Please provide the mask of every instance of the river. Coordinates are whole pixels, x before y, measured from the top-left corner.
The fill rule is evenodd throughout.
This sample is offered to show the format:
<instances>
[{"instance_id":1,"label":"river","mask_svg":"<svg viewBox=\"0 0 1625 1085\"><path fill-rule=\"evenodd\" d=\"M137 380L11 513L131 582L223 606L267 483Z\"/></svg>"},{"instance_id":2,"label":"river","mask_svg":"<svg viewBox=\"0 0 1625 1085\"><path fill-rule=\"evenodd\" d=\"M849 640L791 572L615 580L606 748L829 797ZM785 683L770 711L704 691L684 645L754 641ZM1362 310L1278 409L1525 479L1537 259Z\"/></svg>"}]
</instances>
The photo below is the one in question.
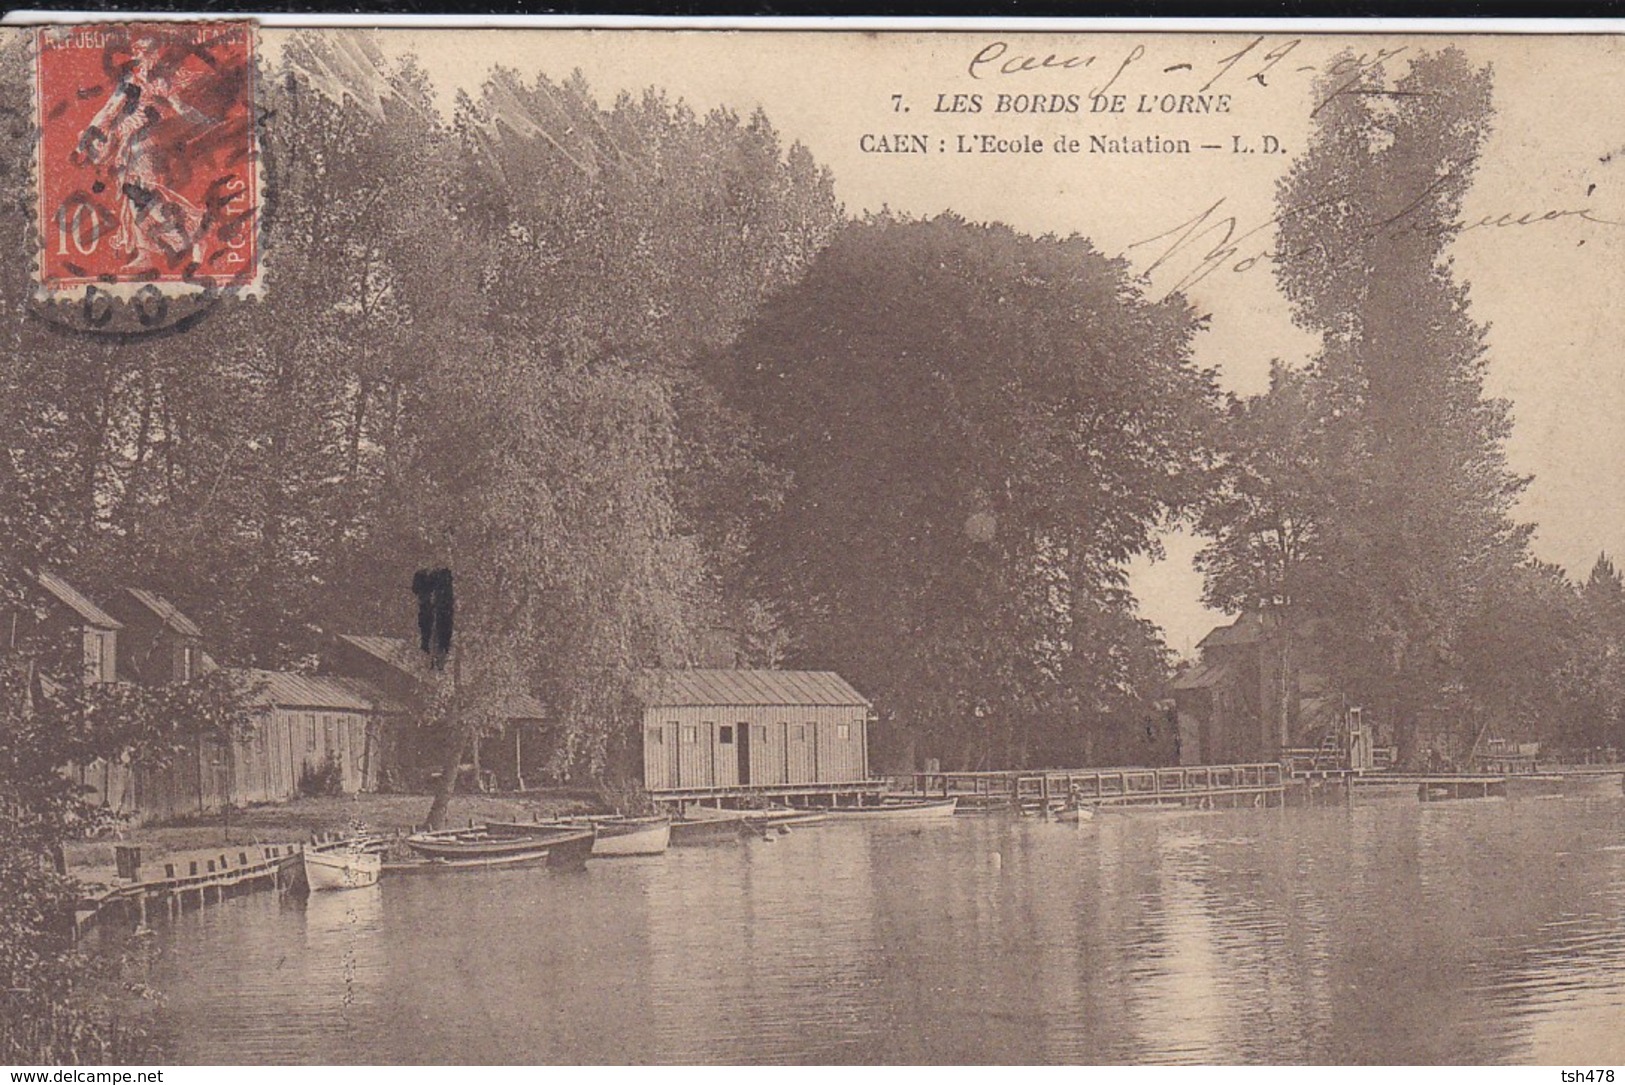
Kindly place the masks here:
<instances>
[{"instance_id":1,"label":"river","mask_svg":"<svg viewBox=\"0 0 1625 1085\"><path fill-rule=\"evenodd\" d=\"M770 840L678 850L658 858L597 861L575 874L536 869L441 872L390 877L371 889L295 899L257 893L160 923L151 981L164 995L151 1021L177 1063L1458 1063L1621 1064L1625 1052L1625 798L1362 802L1319 808L1107 815L1080 826L985 815L915 823L825 823Z\"/></svg>"}]
</instances>

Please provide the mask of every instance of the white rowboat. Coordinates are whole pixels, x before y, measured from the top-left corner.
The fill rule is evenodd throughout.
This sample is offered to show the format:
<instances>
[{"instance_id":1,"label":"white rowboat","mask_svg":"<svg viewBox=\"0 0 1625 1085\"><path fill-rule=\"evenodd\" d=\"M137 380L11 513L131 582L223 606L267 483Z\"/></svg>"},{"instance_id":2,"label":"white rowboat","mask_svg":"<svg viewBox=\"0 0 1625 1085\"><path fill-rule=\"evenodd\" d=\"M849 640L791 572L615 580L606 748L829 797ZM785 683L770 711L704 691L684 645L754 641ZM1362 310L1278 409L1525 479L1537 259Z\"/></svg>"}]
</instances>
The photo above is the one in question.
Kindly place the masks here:
<instances>
[{"instance_id":1,"label":"white rowboat","mask_svg":"<svg viewBox=\"0 0 1625 1085\"><path fill-rule=\"evenodd\" d=\"M377 882L382 868L382 858L380 854L351 847L321 850L308 847L303 850L304 869L307 883L311 891L351 889L371 886Z\"/></svg>"},{"instance_id":2,"label":"white rowboat","mask_svg":"<svg viewBox=\"0 0 1625 1085\"><path fill-rule=\"evenodd\" d=\"M594 819L597 835L592 852L593 857L624 857L663 854L670 844L671 819L663 817L652 818Z\"/></svg>"}]
</instances>

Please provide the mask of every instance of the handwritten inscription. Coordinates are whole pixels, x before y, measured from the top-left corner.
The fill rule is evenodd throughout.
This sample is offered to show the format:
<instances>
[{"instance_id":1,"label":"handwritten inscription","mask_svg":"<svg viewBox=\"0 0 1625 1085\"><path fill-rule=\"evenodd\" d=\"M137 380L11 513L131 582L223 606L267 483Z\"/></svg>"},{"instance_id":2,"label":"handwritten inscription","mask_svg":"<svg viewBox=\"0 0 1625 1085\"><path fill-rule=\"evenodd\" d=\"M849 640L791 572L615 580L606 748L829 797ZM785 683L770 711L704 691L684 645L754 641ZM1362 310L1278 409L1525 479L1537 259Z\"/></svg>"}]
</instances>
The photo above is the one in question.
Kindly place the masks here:
<instances>
[{"instance_id":1,"label":"handwritten inscription","mask_svg":"<svg viewBox=\"0 0 1625 1085\"><path fill-rule=\"evenodd\" d=\"M1185 56L1153 59L1144 44L1137 43L1117 51L1083 53L1023 53L1004 40L995 40L978 47L965 65L966 74L978 81L1098 72L1103 80L1085 93L1090 98L1108 95L1129 79L1149 77L1187 80L1186 92L1202 96L1222 83L1270 87L1271 79L1282 72L1324 74L1328 84L1312 106L1315 114L1341 95L1369 96L1394 93L1380 82L1384 64L1406 52L1407 46L1382 47L1369 52L1349 52L1326 64L1284 64L1304 44L1301 38L1274 40L1260 34L1222 57L1214 59Z\"/></svg>"},{"instance_id":2,"label":"handwritten inscription","mask_svg":"<svg viewBox=\"0 0 1625 1085\"><path fill-rule=\"evenodd\" d=\"M1162 244L1145 273L1148 277L1164 271L1178 276L1167 291L1168 295L1184 290L1217 273L1241 274L1252 270L1260 264L1293 255L1273 248L1268 241L1270 228L1293 216L1348 199L1353 193L1340 193L1310 204L1287 208L1270 219L1244 228L1238 217L1225 211L1227 197L1222 197L1190 219L1127 246L1129 251ZM1443 179L1417 193L1398 213L1369 223L1357 237L1367 241L1402 231L1429 228L1447 232L1528 227L1571 219L1617 229L1625 223L1606 218L1590 207L1557 208L1544 211L1499 212L1441 227L1423 227L1414 220L1414 211Z\"/></svg>"}]
</instances>

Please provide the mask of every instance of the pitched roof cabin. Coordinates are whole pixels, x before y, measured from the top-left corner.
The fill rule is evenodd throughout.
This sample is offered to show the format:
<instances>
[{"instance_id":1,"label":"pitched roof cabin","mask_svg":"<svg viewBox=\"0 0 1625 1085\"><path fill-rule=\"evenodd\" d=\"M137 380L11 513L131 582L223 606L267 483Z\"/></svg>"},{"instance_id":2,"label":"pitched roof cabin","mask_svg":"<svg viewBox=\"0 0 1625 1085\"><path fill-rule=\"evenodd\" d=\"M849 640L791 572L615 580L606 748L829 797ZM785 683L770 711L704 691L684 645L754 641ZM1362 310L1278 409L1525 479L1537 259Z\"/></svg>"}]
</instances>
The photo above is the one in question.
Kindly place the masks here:
<instances>
[{"instance_id":1,"label":"pitched roof cabin","mask_svg":"<svg viewBox=\"0 0 1625 1085\"><path fill-rule=\"evenodd\" d=\"M169 765L161 769L135 768L122 759L67 766L64 771L91 790L90 798L138 821L213 811L225 804L283 800L298 794L302 777L333 764L337 788L348 793L377 785L384 718L405 712L404 706L361 678L247 669L226 669L251 691L250 703L258 709L251 733L229 739L208 734L183 743ZM157 685L188 680L218 669L204 649L205 635L202 627L157 591L123 587L100 604L56 574L43 569L30 576L40 590L40 610L10 616L7 646L16 647L24 636L42 640L50 650L69 653L55 665L62 674L82 658L86 682Z\"/></svg>"},{"instance_id":2,"label":"pitched roof cabin","mask_svg":"<svg viewBox=\"0 0 1625 1085\"><path fill-rule=\"evenodd\" d=\"M57 640L59 649L81 658L86 682L90 685L117 681L118 640L124 624L56 574L42 569L30 575L41 590L46 606L45 614L27 620L28 634ZM23 615L14 615L10 634L13 648L21 631ZM64 666L72 660L62 659Z\"/></svg>"},{"instance_id":3,"label":"pitched roof cabin","mask_svg":"<svg viewBox=\"0 0 1625 1085\"><path fill-rule=\"evenodd\" d=\"M221 671L237 680L250 693L249 702L257 709L251 733L229 741L211 735L177 753L174 763L163 771L137 773L135 812L140 819L165 818L219 810L223 805L282 801L299 795L302 783L331 771L331 782L342 794L374 789L377 785L385 719L403 708L362 680L245 668L225 668Z\"/></svg>"},{"instance_id":4,"label":"pitched roof cabin","mask_svg":"<svg viewBox=\"0 0 1625 1085\"><path fill-rule=\"evenodd\" d=\"M117 617L125 628L117 665L119 679L147 685L187 681L213 668L213 662L203 652L203 633L199 625L161 594L147 589L124 588L107 600L106 609Z\"/></svg>"},{"instance_id":5,"label":"pitched roof cabin","mask_svg":"<svg viewBox=\"0 0 1625 1085\"><path fill-rule=\"evenodd\" d=\"M863 782L868 776L867 732L872 703L836 673L824 671L794 671L697 669L646 671L636 695L643 710L642 735L644 785L652 794L713 791L720 789L772 789Z\"/></svg>"},{"instance_id":6,"label":"pitched roof cabin","mask_svg":"<svg viewBox=\"0 0 1625 1085\"><path fill-rule=\"evenodd\" d=\"M422 696L423 684L430 674L426 655L411 641L398 637L341 634L333 638L325 657L325 670L330 673L354 675L365 678L404 703L412 704ZM540 723L546 718L546 708L534 697L520 692L507 698L505 705L508 722Z\"/></svg>"},{"instance_id":7,"label":"pitched roof cabin","mask_svg":"<svg viewBox=\"0 0 1625 1085\"><path fill-rule=\"evenodd\" d=\"M428 658L415 641L391 636L342 634L326 638L321 654L323 673L354 676L370 682L402 705L410 716L423 713L431 690ZM499 705L502 718L500 733L477 737L471 747L481 786L497 784L523 790L527 781L542 777L552 752L545 705L526 692L506 694ZM437 730L418 727L397 727L390 729L384 761L386 777L395 784L415 787L426 786L443 761L442 736Z\"/></svg>"}]
</instances>

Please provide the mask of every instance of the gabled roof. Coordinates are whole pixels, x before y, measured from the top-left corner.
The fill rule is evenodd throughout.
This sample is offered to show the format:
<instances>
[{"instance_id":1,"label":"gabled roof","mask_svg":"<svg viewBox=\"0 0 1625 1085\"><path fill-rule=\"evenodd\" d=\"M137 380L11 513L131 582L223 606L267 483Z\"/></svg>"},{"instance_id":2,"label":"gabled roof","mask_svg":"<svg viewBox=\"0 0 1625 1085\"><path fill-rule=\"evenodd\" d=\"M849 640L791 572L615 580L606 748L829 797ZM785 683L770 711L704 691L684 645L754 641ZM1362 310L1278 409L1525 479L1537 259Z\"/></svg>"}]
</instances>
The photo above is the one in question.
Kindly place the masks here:
<instances>
[{"instance_id":1,"label":"gabled roof","mask_svg":"<svg viewBox=\"0 0 1625 1085\"><path fill-rule=\"evenodd\" d=\"M1266 620L1258 611L1247 611L1240 615L1231 624L1214 628L1197 645L1202 649L1253 644L1262 638L1266 631Z\"/></svg>"},{"instance_id":2,"label":"gabled roof","mask_svg":"<svg viewBox=\"0 0 1625 1085\"><path fill-rule=\"evenodd\" d=\"M418 681L424 680L429 674L427 657L416 644L404 638L377 636L340 634L338 639ZM504 699L502 709L510 719L531 720L544 720L547 714L541 702L528 694L518 693Z\"/></svg>"},{"instance_id":3,"label":"gabled roof","mask_svg":"<svg viewBox=\"0 0 1625 1085\"><path fill-rule=\"evenodd\" d=\"M652 670L645 673L640 684L639 699L648 707L782 705L870 707L870 702L837 673L825 671L731 670L727 669L685 669L681 670Z\"/></svg>"},{"instance_id":4,"label":"gabled roof","mask_svg":"<svg viewBox=\"0 0 1625 1085\"><path fill-rule=\"evenodd\" d=\"M1173 689L1180 690L1208 689L1219 685L1229 679L1235 668L1228 661L1218 663L1199 663L1191 667L1177 677L1173 683Z\"/></svg>"},{"instance_id":5,"label":"gabled roof","mask_svg":"<svg viewBox=\"0 0 1625 1085\"><path fill-rule=\"evenodd\" d=\"M428 658L421 650L404 638L382 636L346 635L340 634L339 639L388 665L417 678L422 678L428 670Z\"/></svg>"},{"instance_id":6,"label":"gabled roof","mask_svg":"<svg viewBox=\"0 0 1625 1085\"><path fill-rule=\"evenodd\" d=\"M105 629L114 630L124 628L120 622L58 576L45 570L40 570L33 575L42 589L79 615L87 624Z\"/></svg>"},{"instance_id":7,"label":"gabled roof","mask_svg":"<svg viewBox=\"0 0 1625 1085\"><path fill-rule=\"evenodd\" d=\"M397 713L406 711L403 707L394 703L367 682L355 678L252 669L233 669L228 672L260 687L253 698L253 703L263 706L323 710Z\"/></svg>"},{"instance_id":8,"label":"gabled roof","mask_svg":"<svg viewBox=\"0 0 1625 1085\"><path fill-rule=\"evenodd\" d=\"M174 632L182 636L201 638L203 634L201 629L197 624L163 596L149 590L134 588L125 588L126 593L142 606L149 610Z\"/></svg>"}]
</instances>

